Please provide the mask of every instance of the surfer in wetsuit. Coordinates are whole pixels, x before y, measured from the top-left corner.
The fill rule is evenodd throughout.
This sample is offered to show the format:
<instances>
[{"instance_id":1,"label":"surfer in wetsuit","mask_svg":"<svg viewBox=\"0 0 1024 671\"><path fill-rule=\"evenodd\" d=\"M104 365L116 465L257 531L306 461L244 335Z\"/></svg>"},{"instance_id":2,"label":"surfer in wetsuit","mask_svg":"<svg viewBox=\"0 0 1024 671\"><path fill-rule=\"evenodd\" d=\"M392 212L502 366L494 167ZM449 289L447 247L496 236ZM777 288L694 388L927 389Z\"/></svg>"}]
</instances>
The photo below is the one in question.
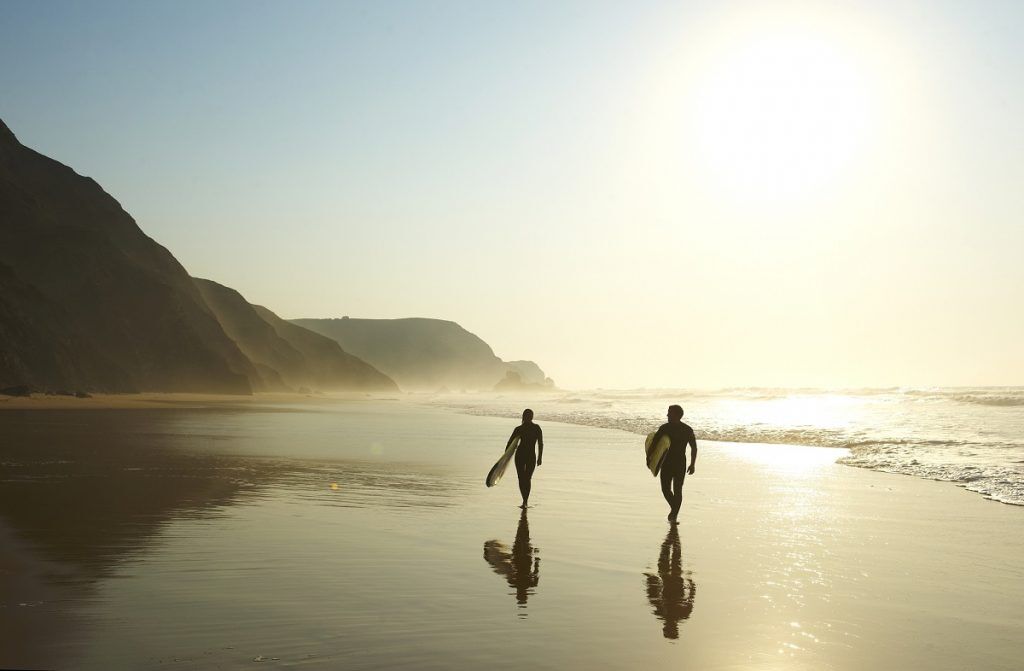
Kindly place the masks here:
<instances>
[{"instance_id":1,"label":"surfer in wetsuit","mask_svg":"<svg viewBox=\"0 0 1024 671\"><path fill-rule=\"evenodd\" d=\"M531 482L535 467L542 465L543 449L543 438L542 431L539 425L533 423L533 410L525 409L522 415L522 424L514 429L506 446L508 448L516 437L520 437L520 443L516 451L514 458L519 481L519 486L523 501L521 508L526 508L531 489Z\"/></svg>"},{"instance_id":2,"label":"surfer in wetsuit","mask_svg":"<svg viewBox=\"0 0 1024 671\"><path fill-rule=\"evenodd\" d=\"M682 488L686 474L694 474L697 451L697 446L693 429L681 421L684 413L680 405L671 405L668 409L667 416L668 422L660 427L656 433L651 444L656 445L662 436L669 436L670 446L662 462L660 472L662 493L670 506L669 521L675 523L682 503ZM685 449L687 444L691 446L689 468L687 469Z\"/></svg>"}]
</instances>

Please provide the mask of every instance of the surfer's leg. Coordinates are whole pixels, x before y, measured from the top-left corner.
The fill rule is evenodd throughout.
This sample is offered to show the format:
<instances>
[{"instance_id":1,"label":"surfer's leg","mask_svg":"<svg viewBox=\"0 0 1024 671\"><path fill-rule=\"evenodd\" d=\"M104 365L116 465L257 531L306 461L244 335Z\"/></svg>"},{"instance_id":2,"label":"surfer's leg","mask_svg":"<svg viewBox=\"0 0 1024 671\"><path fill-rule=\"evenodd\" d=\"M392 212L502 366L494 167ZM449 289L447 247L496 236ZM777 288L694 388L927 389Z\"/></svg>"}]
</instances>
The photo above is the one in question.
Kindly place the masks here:
<instances>
[{"instance_id":1,"label":"surfer's leg","mask_svg":"<svg viewBox=\"0 0 1024 671\"><path fill-rule=\"evenodd\" d=\"M532 488L532 475L534 470L535 464L529 461L525 461L521 462L517 460L516 466L519 482L519 486L523 501L522 508L526 507Z\"/></svg>"},{"instance_id":2,"label":"surfer's leg","mask_svg":"<svg viewBox=\"0 0 1024 671\"><path fill-rule=\"evenodd\" d=\"M671 510L674 512L674 497L672 489L672 473L663 467L660 473L661 483L661 488L663 495ZM673 517L670 512L669 519Z\"/></svg>"},{"instance_id":3,"label":"surfer's leg","mask_svg":"<svg viewBox=\"0 0 1024 671\"><path fill-rule=\"evenodd\" d=\"M673 517L677 516L681 508L682 502L682 489L685 477L685 471L680 471L673 479Z\"/></svg>"},{"instance_id":4,"label":"surfer's leg","mask_svg":"<svg viewBox=\"0 0 1024 671\"><path fill-rule=\"evenodd\" d=\"M519 486L522 497L524 507L526 506L531 492L531 482L530 477L521 472L519 480Z\"/></svg>"},{"instance_id":5,"label":"surfer's leg","mask_svg":"<svg viewBox=\"0 0 1024 671\"><path fill-rule=\"evenodd\" d=\"M663 495L670 506L670 512L667 518L671 521L675 521L681 506L682 496L681 492L684 474L674 470L670 470L663 468L661 472L661 482Z\"/></svg>"}]
</instances>

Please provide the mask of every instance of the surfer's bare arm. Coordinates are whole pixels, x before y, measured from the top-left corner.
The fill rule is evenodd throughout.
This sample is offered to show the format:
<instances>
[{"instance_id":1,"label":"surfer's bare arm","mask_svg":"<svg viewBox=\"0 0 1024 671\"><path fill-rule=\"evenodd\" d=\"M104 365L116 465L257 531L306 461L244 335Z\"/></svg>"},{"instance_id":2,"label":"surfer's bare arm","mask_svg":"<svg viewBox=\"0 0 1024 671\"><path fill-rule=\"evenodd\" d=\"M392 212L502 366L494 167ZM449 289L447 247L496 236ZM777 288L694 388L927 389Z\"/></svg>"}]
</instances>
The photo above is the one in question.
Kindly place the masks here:
<instances>
[{"instance_id":1,"label":"surfer's bare arm","mask_svg":"<svg viewBox=\"0 0 1024 671\"><path fill-rule=\"evenodd\" d=\"M689 434L688 441L690 445L690 465L688 469L688 474L694 474L695 468L695 464L697 457L697 445L694 432L691 430Z\"/></svg>"},{"instance_id":2,"label":"surfer's bare arm","mask_svg":"<svg viewBox=\"0 0 1024 671\"><path fill-rule=\"evenodd\" d=\"M539 467L542 463L543 453L543 436L542 431L539 425L537 426L538 442L538 459L537 464Z\"/></svg>"},{"instance_id":3,"label":"surfer's bare arm","mask_svg":"<svg viewBox=\"0 0 1024 671\"><path fill-rule=\"evenodd\" d=\"M507 450L511 445L516 436L520 433L520 428L522 427L517 426L513 431L510 436L507 442L505 450Z\"/></svg>"}]
</instances>

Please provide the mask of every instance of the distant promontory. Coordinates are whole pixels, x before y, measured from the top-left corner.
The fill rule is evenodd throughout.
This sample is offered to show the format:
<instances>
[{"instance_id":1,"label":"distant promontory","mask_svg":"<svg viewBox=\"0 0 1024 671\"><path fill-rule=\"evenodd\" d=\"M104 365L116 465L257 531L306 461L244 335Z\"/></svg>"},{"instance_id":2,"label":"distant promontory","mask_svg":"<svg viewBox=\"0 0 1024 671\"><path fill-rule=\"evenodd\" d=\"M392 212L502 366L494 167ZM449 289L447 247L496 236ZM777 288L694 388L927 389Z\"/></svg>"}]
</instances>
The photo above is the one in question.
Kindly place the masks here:
<instances>
[{"instance_id":1,"label":"distant promontory","mask_svg":"<svg viewBox=\"0 0 1024 671\"><path fill-rule=\"evenodd\" d=\"M328 319L293 319L292 323L333 339L345 350L366 361L392 378L404 389L437 390L490 390L510 378L518 381L523 389L544 389L553 387L553 383L536 363L529 361L502 361L485 341L453 321L426 318L366 319L344 317Z\"/></svg>"}]
</instances>

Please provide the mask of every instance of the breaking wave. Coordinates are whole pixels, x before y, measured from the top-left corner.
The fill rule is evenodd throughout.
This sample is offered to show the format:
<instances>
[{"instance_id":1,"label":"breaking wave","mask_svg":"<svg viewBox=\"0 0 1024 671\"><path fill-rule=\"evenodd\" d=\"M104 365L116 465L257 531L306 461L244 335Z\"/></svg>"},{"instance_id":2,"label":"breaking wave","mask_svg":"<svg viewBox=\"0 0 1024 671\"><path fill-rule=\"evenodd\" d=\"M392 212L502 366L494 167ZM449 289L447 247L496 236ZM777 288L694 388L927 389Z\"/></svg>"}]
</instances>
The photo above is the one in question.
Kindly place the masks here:
<instances>
[{"instance_id":1,"label":"breaking wave","mask_svg":"<svg viewBox=\"0 0 1024 671\"><path fill-rule=\"evenodd\" d=\"M838 457L839 464L952 482L996 501L1024 506L1024 409L1024 388L903 389L899 388L831 391L800 389L735 388L709 391L655 390L577 392L531 400L540 421L552 421L645 434L663 422L665 402L682 402L700 440L743 443L795 445L847 449L849 453ZM433 402L465 413L518 418L522 407L512 399L494 396L470 399L447 397Z\"/></svg>"}]
</instances>

